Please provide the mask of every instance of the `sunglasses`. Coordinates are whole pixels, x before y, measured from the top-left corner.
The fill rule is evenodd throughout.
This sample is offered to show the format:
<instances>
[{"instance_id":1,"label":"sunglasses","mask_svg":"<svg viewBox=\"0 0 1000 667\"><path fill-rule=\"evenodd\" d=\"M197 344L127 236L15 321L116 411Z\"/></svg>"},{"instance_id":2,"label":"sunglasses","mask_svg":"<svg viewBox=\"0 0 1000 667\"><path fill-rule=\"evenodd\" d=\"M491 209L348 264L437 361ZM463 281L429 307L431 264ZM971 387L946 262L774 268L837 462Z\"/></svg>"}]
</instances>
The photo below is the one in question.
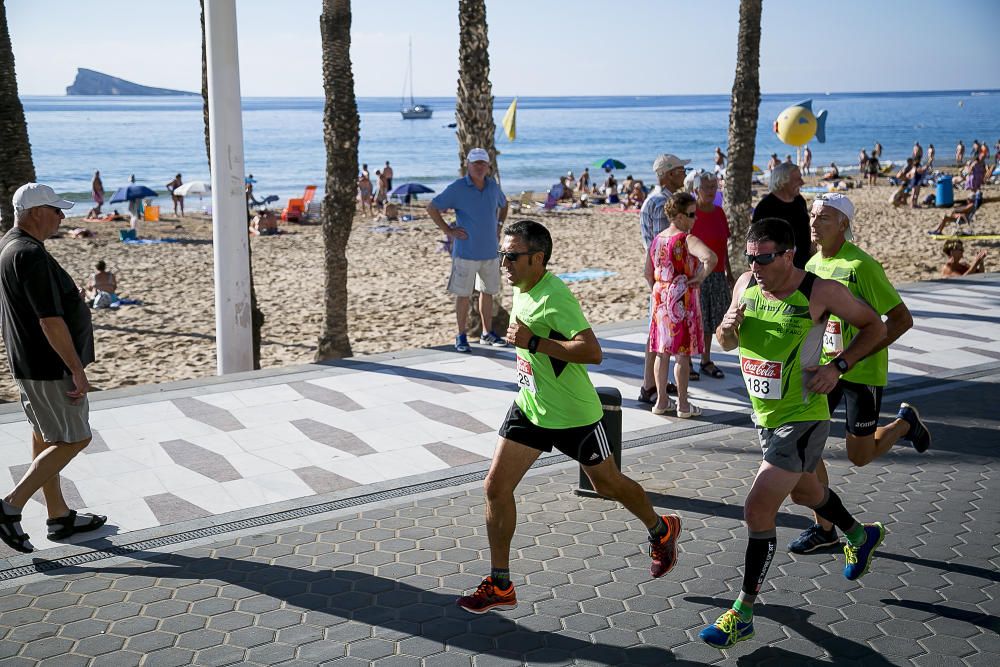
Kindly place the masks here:
<instances>
[{"instance_id":1,"label":"sunglasses","mask_svg":"<svg viewBox=\"0 0 1000 667\"><path fill-rule=\"evenodd\" d=\"M541 251L510 252L502 251L498 251L499 258L503 261L505 260L510 263L515 262L521 256L529 256Z\"/></svg>"},{"instance_id":2,"label":"sunglasses","mask_svg":"<svg viewBox=\"0 0 1000 667\"><path fill-rule=\"evenodd\" d=\"M696 212L689 212L691 213L684 211L686 212L681 212L681 214L687 217L692 219L696 218Z\"/></svg>"},{"instance_id":3,"label":"sunglasses","mask_svg":"<svg viewBox=\"0 0 1000 667\"><path fill-rule=\"evenodd\" d=\"M768 265L772 263L780 256L790 251L792 249L788 249L779 251L754 255L755 254L744 253L749 266L755 263L762 266Z\"/></svg>"}]
</instances>

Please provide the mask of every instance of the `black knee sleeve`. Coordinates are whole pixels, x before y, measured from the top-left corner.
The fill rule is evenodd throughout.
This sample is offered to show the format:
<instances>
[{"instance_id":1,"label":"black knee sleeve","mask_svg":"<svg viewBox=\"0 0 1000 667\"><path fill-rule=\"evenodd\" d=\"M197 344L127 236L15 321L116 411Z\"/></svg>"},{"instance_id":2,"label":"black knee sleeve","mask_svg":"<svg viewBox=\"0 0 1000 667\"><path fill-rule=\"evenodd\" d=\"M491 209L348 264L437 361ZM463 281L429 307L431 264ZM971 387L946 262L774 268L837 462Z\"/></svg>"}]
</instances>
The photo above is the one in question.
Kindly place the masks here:
<instances>
[{"instance_id":1,"label":"black knee sleeve","mask_svg":"<svg viewBox=\"0 0 1000 667\"><path fill-rule=\"evenodd\" d=\"M855 520L851 514L847 511L838 495L831 489L827 488L824 499L820 504L812 508L819 516L834 524L838 528L845 533L855 525Z\"/></svg>"}]
</instances>

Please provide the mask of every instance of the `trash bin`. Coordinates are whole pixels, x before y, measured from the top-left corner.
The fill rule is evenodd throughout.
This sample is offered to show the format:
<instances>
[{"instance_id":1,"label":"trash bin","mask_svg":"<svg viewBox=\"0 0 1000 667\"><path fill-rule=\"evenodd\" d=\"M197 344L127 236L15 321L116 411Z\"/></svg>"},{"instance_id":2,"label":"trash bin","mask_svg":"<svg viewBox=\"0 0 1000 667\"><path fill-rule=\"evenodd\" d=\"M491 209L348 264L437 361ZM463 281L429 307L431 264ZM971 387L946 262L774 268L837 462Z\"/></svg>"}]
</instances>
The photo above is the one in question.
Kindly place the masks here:
<instances>
[{"instance_id":1,"label":"trash bin","mask_svg":"<svg viewBox=\"0 0 1000 667\"><path fill-rule=\"evenodd\" d=\"M618 389L613 387L598 387L596 389L603 408L602 422L606 436L617 466L621 469L622 433L622 398ZM593 488L589 479L581 466L579 473L579 484L575 494L588 497L602 497Z\"/></svg>"},{"instance_id":2,"label":"trash bin","mask_svg":"<svg viewBox=\"0 0 1000 667\"><path fill-rule=\"evenodd\" d=\"M936 207L953 207L954 197L952 176L947 175L943 175L938 178L936 185L935 201Z\"/></svg>"}]
</instances>

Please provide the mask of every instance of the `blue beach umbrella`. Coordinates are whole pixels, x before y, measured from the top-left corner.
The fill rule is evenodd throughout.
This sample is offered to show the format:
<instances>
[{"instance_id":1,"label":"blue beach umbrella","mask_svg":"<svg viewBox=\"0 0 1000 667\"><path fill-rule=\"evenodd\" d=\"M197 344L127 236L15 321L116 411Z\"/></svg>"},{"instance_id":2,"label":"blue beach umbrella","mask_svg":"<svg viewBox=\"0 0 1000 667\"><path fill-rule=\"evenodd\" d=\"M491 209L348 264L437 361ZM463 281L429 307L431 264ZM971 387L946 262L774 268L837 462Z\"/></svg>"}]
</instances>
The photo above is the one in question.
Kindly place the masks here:
<instances>
[{"instance_id":1,"label":"blue beach umbrella","mask_svg":"<svg viewBox=\"0 0 1000 667\"><path fill-rule=\"evenodd\" d=\"M435 191L424 185L417 183L406 183L399 186L392 191L390 195L402 197L417 194L434 193Z\"/></svg>"},{"instance_id":2,"label":"blue beach umbrella","mask_svg":"<svg viewBox=\"0 0 1000 667\"><path fill-rule=\"evenodd\" d=\"M158 196L156 192L149 188L143 185L131 184L130 185L119 188L108 203L114 203L130 201L136 199L149 198Z\"/></svg>"},{"instance_id":3,"label":"blue beach umbrella","mask_svg":"<svg viewBox=\"0 0 1000 667\"><path fill-rule=\"evenodd\" d=\"M612 158L608 158L602 162L598 161L592 166L598 167L604 169L625 169L626 165L622 162L618 160Z\"/></svg>"}]
</instances>

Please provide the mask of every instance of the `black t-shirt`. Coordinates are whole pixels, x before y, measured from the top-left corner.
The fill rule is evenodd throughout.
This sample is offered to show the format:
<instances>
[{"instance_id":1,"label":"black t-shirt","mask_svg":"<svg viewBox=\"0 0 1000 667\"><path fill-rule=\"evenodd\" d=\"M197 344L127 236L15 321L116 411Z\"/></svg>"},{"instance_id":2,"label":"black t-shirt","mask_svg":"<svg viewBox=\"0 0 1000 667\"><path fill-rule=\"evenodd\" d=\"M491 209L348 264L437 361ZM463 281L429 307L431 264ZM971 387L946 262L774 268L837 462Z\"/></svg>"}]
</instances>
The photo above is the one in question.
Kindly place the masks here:
<instances>
[{"instance_id":1,"label":"black t-shirt","mask_svg":"<svg viewBox=\"0 0 1000 667\"><path fill-rule=\"evenodd\" d=\"M43 243L15 226L0 241L0 322L13 376L18 379L45 380L58 380L70 373L44 335L39 320L43 318L59 316L65 321L77 352L84 367L94 360L94 342L90 312L71 277L45 249Z\"/></svg>"},{"instance_id":2,"label":"black t-shirt","mask_svg":"<svg viewBox=\"0 0 1000 667\"><path fill-rule=\"evenodd\" d=\"M791 225L795 238L796 250L793 262L796 268L804 269L811 255L811 238L808 209L805 200L801 195L797 195L793 201L789 203L784 202L772 193L763 198L753 212L752 222L767 218L778 218L786 221Z\"/></svg>"}]
</instances>

